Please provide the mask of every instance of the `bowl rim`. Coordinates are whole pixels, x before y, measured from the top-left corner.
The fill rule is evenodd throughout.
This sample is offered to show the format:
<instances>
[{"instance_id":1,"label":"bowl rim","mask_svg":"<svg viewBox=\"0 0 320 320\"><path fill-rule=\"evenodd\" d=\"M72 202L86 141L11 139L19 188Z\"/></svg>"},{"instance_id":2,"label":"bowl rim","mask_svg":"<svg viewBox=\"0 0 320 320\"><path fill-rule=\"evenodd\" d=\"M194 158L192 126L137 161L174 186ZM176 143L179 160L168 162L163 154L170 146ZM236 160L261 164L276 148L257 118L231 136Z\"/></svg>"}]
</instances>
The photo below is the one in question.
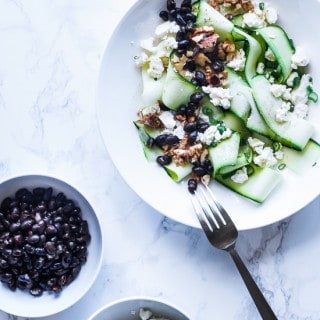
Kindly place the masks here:
<instances>
[{"instance_id":1,"label":"bowl rim","mask_svg":"<svg viewBox=\"0 0 320 320\"><path fill-rule=\"evenodd\" d=\"M20 309L15 309L15 311L3 309L4 312L11 313L19 317L23 317L34 318L51 316L57 314L70 308L81 300L91 289L97 280L102 267L104 248L104 234L102 231L102 224L101 219L86 195L66 179L47 174L32 173L28 174L14 175L5 178L0 181L0 188L3 188L3 185L17 182L22 181L26 178L30 182L33 178L38 179L50 185L51 181L53 190L59 191L59 183L65 189L70 189L72 200L78 201L78 199L74 199L79 197L79 201L86 205L94 216L94 221L95 228L99 231L96 237L96 239L99 243L100 250L97 250L98 254L96 256L95 261L96 261L94 270L90 273L91 275L85 290L80 290L76 300L72 300L69 304L63 304L55 310L51 310L50 312L30 312L26 315L25 313L17 312ZM11 195L2 192L0 195L0 201ZM25 187L28 188L28 181L26 181ZM33 187L31 183L30 188Z\"/></svg>"},{"instance_id":2,"label":"bowl rim","mask_svg":"<svg viewBox=\"0 0 320 320\"><path fill-rule=\"evenodd\" d=\"M190 320L191 320L191 317L184 311L179 307L176 304L170 303L164 298L158 298L154 296L138 295L132 295L134 296L130 296L116 299L104 305L95 311L88 319L88 320L92 320L102 312L106 310L111 307L121 303L133 301L140 301L142 300L150 302L160 303L165 305L179 312L186 318Z\"/></svg>"}]
</instances>

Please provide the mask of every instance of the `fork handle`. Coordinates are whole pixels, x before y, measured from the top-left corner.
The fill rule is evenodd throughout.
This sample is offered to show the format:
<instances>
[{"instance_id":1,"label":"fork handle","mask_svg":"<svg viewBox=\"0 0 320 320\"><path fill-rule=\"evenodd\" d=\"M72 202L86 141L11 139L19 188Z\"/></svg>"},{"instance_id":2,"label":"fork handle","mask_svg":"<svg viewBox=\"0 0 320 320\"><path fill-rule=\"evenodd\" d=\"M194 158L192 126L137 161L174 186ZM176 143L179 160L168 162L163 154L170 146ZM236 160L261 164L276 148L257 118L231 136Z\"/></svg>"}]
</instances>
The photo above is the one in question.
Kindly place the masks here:
<instances>
[{"instance_id":1,"label":"fork handle","mask_svg":"<svg viewBox=\"0 0 320 320\"><path fill-rule=\"evenodd\" d=\"M233 249L228 250L242 277L242 278L245 283L250 294L253 299L256 306L263 320L278 320L273 311L260 290L240 257L234 247Z\"/></svg>"}]
</instances>

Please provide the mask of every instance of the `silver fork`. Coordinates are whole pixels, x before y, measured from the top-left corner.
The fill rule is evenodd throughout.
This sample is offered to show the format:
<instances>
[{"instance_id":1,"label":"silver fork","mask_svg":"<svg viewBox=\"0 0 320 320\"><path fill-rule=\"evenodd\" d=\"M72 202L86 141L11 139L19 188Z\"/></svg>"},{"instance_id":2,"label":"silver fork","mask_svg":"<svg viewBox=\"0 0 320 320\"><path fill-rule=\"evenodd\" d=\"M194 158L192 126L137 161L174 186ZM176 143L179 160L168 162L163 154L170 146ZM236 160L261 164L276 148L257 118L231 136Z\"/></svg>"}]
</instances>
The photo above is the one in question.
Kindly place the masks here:
<instances>
[{"instance_id":1,"label":"silver fork","mask_svg":"<svg viewBox=\"0 0 320 320\"><path fill-rule=\"evenodd\" d=\"M191 197L194 208L200 223L211 245L219 249L224 250L230 254L241 275L254 302L263 320L272 320L277 319L273 311L255 282L236 250L235 246L238 235L238 231L235 225L226 211L216 199L213 193L208 186L204 185L202 186L198 186L198 188Z\"/></svg>"}]
</instances>

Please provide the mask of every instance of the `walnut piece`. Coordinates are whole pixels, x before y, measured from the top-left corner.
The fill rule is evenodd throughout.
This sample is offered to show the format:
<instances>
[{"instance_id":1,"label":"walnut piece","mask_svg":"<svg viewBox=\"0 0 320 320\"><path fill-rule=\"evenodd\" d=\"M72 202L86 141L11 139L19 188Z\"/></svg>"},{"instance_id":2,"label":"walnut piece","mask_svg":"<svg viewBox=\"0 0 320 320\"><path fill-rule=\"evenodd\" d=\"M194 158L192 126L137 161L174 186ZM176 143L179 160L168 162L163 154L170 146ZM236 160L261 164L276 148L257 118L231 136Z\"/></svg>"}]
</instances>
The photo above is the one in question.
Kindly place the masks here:
<instances>
[{"instance_id":1,"label":"walnut piece","mask_svg":"<svg viewBox=\"0 0 320 320\"><path fill-rule=\"evenodd\" d=\"M236 55L236 48L234 43L229 40L225 40L225 41L219 43L217 47L217 54L218 58L225 61L229 61L233 60Z\"/></svg>"}]
</instances>

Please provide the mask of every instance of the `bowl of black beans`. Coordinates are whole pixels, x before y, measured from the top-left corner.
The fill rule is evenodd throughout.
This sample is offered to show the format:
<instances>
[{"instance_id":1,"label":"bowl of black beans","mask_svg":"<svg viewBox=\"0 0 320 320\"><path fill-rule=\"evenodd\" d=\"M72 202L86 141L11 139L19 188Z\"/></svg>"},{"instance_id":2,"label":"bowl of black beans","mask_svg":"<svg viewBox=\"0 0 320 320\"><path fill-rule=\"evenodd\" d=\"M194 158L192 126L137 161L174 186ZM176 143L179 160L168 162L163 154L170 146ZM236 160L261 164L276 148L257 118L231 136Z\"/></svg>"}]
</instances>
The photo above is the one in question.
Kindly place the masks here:
<instances>
[{"instance_id":1,"label":"bowl of black beans","mask_svg":"<svg viewBox=\"0 0 320 320\"><path fill-rule=\"evenodd\" d=\"M0 184L0 309L8 313L24 317L41 317L57 313L73 305L88 291L98 275L102 259L102 235L99 221L93 209L87 200L72 186L56 178L38 175L29 175L12 178Z\"/></svg>"}]
</instances>

